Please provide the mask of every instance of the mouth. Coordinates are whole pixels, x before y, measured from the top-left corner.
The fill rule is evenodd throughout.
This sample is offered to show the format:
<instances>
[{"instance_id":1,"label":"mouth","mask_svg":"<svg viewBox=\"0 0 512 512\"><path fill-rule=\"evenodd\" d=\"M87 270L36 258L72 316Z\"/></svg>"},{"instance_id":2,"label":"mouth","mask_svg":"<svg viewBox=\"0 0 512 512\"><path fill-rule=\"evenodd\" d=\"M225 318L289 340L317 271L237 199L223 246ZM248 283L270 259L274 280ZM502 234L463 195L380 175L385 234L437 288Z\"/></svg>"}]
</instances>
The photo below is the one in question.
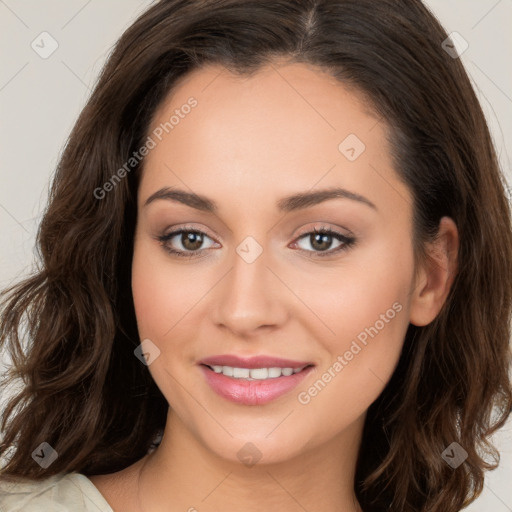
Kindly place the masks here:
<instances>
[{"instance_id":1,"label":"mouth","mask_svg":"<svg viewBox=\"0 0 512 512\"><path fill-rule=\"evenodd\" d=\"M245 359L234 356L219 356L201 361L199 366L209 386L215 393L232 402L243 405L264 405L292 391L314 368L314 363L301 362L261 356Z\"/></svg>"}]
</instances>

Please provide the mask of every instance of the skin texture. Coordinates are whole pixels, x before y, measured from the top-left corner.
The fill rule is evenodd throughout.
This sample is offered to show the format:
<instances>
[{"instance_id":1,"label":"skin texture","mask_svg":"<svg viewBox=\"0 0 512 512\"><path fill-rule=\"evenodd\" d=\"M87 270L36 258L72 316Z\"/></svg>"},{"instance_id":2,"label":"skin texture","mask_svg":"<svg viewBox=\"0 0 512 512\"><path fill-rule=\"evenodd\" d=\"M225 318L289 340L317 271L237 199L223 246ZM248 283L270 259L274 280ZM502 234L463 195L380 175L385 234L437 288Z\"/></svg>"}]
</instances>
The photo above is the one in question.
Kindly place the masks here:
<instances>
[{"instance_id":1,"label":"skin texture","mask_svg":"<svg viewBox=\"0 0 512 512\"><path fill-rule=\"evenodd\" d=\"M199 511L320 510L327 512L360 510L353 492L354 469L367 409L383 390L397 363L409 322L424 326L435 318L448 294L456 264L457 230L451 218L441 220L439 242L431 246L434 262L423 265L415 278L412 238L412 195L393 169L386 136L386 124L367 111L363 98L315 67L275 61L250 78L239 78L220 66L205 67L188 75L155 114L150 133L193 96L199 103L148 154L138 194L138 215L132 272L132 287L140 339L149 338L161 352L147 368L171 406L161 446L152 454L119 473L90 478L116 511L195 510ZM266 405L246 406L225 400L210 389L197 364L203 357L230 353L244 357L263 354L313 363L316 367L296 389ZM377 322L395 304L395 313L353 358L306 405L297 400L348 350L359 334ZM368 199L376 208L348 198L332 199L302 210L280 213L275 203L286 195L339 186ZM184 227L204 231L203 253L189 259L171 255L156 237ZM148 197L163 187L174 187L206 196L220 205L217 214L202 212L177 202L160 199L143 206ZM356 239L355 245L323 258L308 233L324 226ZM356 134L367 148L352 162L337 148L349 134ZM250 235L263 249L256 261L248 264L235 250ZM249 442L261 452L261 459L251 467L242 464L237 453ZM179 235L166 243L177 250L186 250ZM330 252L341 244L332 238Z\"/></svg>"}]
</instances>

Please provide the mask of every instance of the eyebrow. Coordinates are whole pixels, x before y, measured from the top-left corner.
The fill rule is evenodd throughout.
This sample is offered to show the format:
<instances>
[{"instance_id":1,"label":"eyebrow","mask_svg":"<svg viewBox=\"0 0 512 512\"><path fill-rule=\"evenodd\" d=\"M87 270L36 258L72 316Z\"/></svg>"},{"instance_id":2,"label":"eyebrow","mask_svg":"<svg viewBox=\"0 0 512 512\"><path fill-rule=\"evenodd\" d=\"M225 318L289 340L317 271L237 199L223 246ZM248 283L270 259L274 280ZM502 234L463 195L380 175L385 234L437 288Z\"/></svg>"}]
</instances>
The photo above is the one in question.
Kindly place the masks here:
<instances>
[{"instance_id":1,"label":"eyebrow","mask_svg":"<svg viewBox=\"0 0 512 512\"><path fill-rule=\"evenodd\" d=\"M377 210L376 205L363 196L339 187L320 190L312 192L303 192L284 197L277 202L278 211L289 212L304 209L318 204L328 200L342 198L359 202ZM144 203L144 207L157 200L166 200L178 202L198 210L213 213L218 212L218 205L212 200L204 196L175 188L168 187L164 187L151 195Z\"/></svg>"}]
</instances>

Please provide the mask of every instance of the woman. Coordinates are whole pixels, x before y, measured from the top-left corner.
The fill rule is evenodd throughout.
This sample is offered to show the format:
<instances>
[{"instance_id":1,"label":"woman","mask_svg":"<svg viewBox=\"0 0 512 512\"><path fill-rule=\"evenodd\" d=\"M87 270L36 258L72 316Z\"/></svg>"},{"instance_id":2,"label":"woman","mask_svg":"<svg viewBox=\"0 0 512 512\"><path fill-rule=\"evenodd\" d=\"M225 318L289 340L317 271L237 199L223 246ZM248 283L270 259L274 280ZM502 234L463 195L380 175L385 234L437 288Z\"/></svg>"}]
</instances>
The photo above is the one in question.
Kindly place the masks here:
<instances>
[{"instance_id":1,"label":"woman","mask_svg":"<svg viewBox=\"0 0 512 512\"><path fill-rule=\"evenodd\" d=\"M448 35L420 1L172 1L153 4L121 37L71 135L54 180L50 202L38 234L43 265L35 275L5 292L0 337L14 359L8 378L22 377L27 385L5 408L1 454L10 456L2 471L0 504L6 510L46 510L58 505L74 510L130 511L188 510L457 511L477 497L496 452L487 438L507 421L512 401L509 342L512 307L512 226L504 186L484 116L460 61L442 47ZM22 354L18 330L26 320L31 342L27 355Z\"/></svg>"}]
</instances>

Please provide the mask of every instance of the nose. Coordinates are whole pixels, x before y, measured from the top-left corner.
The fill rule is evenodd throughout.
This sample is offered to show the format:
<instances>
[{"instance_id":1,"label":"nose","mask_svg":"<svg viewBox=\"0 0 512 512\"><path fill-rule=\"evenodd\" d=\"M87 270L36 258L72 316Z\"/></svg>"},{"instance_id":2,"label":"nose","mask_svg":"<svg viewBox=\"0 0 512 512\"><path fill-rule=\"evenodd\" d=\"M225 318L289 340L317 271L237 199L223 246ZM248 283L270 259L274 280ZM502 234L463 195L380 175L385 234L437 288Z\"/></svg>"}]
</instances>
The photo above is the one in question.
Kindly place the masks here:
<instances>
[{"instance_id":1,"label":"nose","mask_svg":"<svg viewBox=\"0 0 512 512\"><path fill-rule=\"evenodd\" d=\"M219 285L216 298L215 321L218 326L227 330L236 337L250 338L283 325L287 320L289 308L286 307L286 300L290 300L286 295L286 288L276 276L276 271L268 266L269 261L264 250L254 261L250 262L235 252L232 261L232 268Z\"/></svg>"}]
</instances>

